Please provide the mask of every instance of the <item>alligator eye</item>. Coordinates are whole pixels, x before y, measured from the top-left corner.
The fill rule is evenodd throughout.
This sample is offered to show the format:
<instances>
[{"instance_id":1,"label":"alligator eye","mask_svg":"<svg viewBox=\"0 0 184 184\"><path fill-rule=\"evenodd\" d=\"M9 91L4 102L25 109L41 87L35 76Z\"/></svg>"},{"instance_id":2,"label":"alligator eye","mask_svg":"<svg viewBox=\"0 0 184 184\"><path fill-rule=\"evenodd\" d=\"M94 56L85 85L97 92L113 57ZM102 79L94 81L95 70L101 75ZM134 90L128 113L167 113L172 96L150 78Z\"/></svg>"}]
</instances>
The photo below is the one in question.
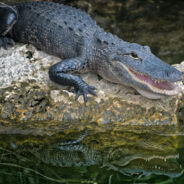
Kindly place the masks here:
<instances>
[{"instance_id":1,"label":"alligator eye","mask_svg":"<svg viewBox=\"0 0 184 184\"><path fill-rule=\"evenodd\" d=\"M140 59L139 56L134 52L129 52L131 53L126 53L122 55L125 56L131 57L136 60L142 61L141 57Z\"/></svg>"},{"instance_id":2,"label":"alligator eye","mask_svg":"<svg viewBox=\"0 0 184 184\"><path fill-rule=\"evenodd\" d=\"M140 59L136 53L132 52L131 51L130 56L133 57L135 59Z\"/></svg>"}]
</instances>

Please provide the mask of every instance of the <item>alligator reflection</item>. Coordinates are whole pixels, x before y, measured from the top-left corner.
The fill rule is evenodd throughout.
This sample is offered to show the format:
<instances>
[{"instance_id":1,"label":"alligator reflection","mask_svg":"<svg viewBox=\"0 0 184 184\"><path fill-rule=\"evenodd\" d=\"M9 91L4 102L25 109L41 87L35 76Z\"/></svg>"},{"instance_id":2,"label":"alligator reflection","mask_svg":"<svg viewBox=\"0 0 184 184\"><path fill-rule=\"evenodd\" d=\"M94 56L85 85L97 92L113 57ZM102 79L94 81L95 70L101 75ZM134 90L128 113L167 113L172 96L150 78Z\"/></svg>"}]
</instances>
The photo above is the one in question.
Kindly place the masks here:
<instances>
[{"instance_id":1,"label":"alligator reflection","mask_svg":"<svg viewBox=\"0 0 184 184\"><path fill-rule=\"evenodd\" d=\"M13 136L1 136L0 147L1 156L0 165L0 181L4 178L1 174L5 175L9 170L8 174L33 177L34 174L47 180L65 182L60 178L78 178L77 182L80 183L80 179L89 178L93 175L93 181L100 181L105 180L105 176L109 177L113 173L117 173L130 176L136 178L153 175L162 175L173 178L179 177L183 172L182 166L178 163L179 156L177 149L178 142L176 137L155 135L116 132L100 133L95 135L88 132L84 132L80 133L62 133L49 137L31 137L19 135ZM98 166L91 169L88 168L93 166ZM99 177L101 173L104 177ZM18 167L18 173L15 171ZM11 180L15 182L15 178Z\"/></svg>"}]
</instances>

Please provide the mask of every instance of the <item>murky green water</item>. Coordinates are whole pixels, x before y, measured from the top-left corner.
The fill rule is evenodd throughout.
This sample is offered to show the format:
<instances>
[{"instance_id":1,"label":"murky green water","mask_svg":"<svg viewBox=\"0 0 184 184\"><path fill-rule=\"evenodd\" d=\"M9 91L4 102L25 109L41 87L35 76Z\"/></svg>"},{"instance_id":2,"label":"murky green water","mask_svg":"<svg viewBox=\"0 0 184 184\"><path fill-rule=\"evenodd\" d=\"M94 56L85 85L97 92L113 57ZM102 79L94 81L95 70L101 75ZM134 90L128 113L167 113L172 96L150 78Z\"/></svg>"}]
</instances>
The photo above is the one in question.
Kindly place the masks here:
<instances>
[{"instance_id":1,"label":"murky green water","mask_svg":"<svg viewBox=\"0 0 184 184\"><path fill-rule=\"evenodd\" d=\"M143 184L150 183L169 184L171 183L180 184L184 182L183 167L184 169L184 137L182 132L169 134L160 134L160 135L152 133L146 134L139 134L127 132L117 132L95 133L84 131L83 132L67 133L62 132L56 135L43 137L39 136L11 135L0 135L0 184L34 184L71 183L86 183L111 184L134 183L139 183Z\"/></svg>"}]
</instances>

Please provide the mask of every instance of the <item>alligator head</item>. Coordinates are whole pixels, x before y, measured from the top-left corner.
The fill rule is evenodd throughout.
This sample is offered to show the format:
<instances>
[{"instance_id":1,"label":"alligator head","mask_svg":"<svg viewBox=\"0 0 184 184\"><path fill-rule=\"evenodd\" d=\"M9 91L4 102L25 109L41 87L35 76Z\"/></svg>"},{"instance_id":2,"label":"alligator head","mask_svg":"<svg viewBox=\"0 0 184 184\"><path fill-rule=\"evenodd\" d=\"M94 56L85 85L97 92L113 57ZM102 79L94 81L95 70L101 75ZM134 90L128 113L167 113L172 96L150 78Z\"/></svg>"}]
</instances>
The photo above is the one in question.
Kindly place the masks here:
<instances>
[{"instance_id":1,"label":"alligator head","mask_svg":"<svg viewBox=\"0 0 184 184\"><path fill-rule=\"evenodd\" d=\"M175 82L182 80L182 73L173 67L166 63L162 61L157 57L153 54L148 46L143 46L135 43L131 43L125 42L121 40L118 40L118 44L110 48L110 54L107 54L106 58L106 62L101 62L100 67L98 67L100 75L107 80L135 88L140 94L148 98L153 99L158 99L163 97L167 95L176 95L178 92L178 88Z\"/></svg>"},{"instance_id":2,"label":"alligator head","mask_svg":"<svg viewBox=\"0 0 184 184\"><path fill-rule=\"evenodd\" d=\"M18 19L18 14L15 8L6 4L0 2L0 36L5 36L11 29Z\"/></svg>"}]
</instances>

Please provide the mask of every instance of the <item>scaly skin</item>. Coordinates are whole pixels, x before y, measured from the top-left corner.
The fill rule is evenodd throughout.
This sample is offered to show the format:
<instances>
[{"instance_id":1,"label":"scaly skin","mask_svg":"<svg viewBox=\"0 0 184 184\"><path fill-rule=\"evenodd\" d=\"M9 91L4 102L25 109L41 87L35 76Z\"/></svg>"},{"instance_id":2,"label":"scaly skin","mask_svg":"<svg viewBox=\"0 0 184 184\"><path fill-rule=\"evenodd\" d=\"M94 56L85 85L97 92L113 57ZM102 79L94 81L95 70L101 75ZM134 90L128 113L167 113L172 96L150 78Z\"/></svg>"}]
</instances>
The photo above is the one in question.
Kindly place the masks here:
<instances>
[{"instance_id":1,"label":"scaly skin","mask_svg":"<svg viewBox=\"0 0 184 184\"><path fill-rule=\"evenodd\" d=\"M18 42L29 43L48 53L62 58L62 61L52 66L49 70L49 76L51 80L62 85L73 86L76 92L76 100L81 95L83 95L85 101L87 101L87 94L97 95L94 91L96 88L87 84L79 77L73 74L75 72L85 72L90 70L100 75L107 80L117 83L133 87L144 96L154 99L160 98L166 95L176 95L178 92L173 83L181 80L182 73L171 66L163 62L153 54L151 52L148 46L142 46L138 44L125 42L114 35L104 32L90 16L80 10L74 8L59 4L47 2L33 2L31 3L20 3L13 6L1 5L0 12L1 17L0 20L2 23L0 29L0 46L4 46L6 48L8 43L13 43L12 40L5 37L8 31L11 37L11 38Z\"/></svg>"}]
</instances>

